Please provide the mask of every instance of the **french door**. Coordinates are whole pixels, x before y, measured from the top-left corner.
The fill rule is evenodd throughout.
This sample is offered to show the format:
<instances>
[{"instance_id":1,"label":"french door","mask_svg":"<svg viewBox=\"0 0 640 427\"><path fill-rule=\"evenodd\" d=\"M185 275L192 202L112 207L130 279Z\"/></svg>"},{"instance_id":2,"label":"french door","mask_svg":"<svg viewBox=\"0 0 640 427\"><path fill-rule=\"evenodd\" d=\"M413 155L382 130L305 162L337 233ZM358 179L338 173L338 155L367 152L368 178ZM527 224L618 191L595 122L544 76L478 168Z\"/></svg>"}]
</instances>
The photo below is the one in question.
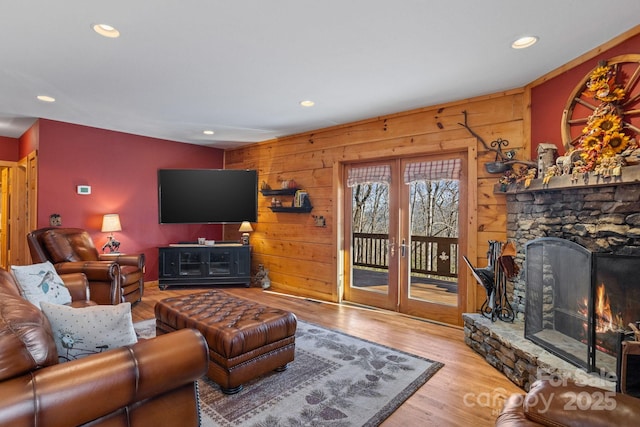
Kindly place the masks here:
<instances>
[{"instance_id":1,"label":"french door","mask_svg":"<svg viewBox=\"0 0 640 427\"><path fill-rule=\"evenodd\" d=\"M458 280L458 255L465 232L463 218L466 211L464 178L466 162L465 152L416 158L397 159L365 163L353 163L345 166L345 219L344 300L351 302L395 311L452 324L460 324L461 298L465 291L464 280Z\"/></svg>"}]
</instances>

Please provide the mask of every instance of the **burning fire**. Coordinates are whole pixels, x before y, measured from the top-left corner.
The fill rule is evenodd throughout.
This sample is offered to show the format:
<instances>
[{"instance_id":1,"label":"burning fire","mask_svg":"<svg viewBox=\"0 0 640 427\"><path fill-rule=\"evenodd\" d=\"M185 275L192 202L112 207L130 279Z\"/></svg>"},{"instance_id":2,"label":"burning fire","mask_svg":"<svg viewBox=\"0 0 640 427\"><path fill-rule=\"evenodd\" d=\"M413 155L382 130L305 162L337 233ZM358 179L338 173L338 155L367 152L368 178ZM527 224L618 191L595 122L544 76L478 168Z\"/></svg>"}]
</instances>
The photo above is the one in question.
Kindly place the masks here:
<instances>
[{"instance_id":1,"label":"burning fire","mask_svg":"<svg viewBox=\"0 0 640 427\"><path fill-rule=\"evenodd\" d=\"M595 298L594 311L596 323L596 332L601 333L612 331L624 330L624 323L622 318L617 312L614 316L612 312L609 298L606 292L604 283L602 283L596 287Z\"/></svg>"},{"instance_id":2,"label":"burning fire","mask_svg":"<svg viewBox=\"0 0 640 427\"><path fill-rule=\"evenodd\" d=\"M623 319L620 313L613 314L609 297L606 290L604 282L596 287L595 291L593 308L594 326L596 334L595 341L595 348L600 351L615 356L617 351L611 342L611 338L615 333L625 329ZM584 319L582 326L582 330L578 332L580 341L585 344L588 342L589 330L587 319L590 313L588 301L587 297L578 303L578 312Z\"/></svg>"}]
</instances>

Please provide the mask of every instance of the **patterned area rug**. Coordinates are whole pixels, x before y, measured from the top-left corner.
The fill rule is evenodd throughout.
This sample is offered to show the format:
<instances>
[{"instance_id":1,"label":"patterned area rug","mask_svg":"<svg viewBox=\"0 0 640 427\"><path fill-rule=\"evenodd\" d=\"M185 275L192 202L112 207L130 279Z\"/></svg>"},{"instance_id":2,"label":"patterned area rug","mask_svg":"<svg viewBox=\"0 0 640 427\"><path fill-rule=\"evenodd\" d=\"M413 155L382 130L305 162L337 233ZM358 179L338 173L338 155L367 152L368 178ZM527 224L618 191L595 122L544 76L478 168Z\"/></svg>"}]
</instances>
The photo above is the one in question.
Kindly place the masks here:
<instances>
[{"instance_id":1,"label":"patterned area rug","mask_svg":"<svg viewBox=\"0 0 640 427\"><path fill-rule=\"evenodd\" d=\"M199 380L202 426L246 426L265 427L315 425L320 426L377 426L394 411L444 365L427 359L298 320L295 359L284 372L272 372L246 384L240 393L233 395L224 395L217 385L206 377ZM135 327L140 336L149 337L155 335L155 320L137 323Z\"/></svg>"}]
</instances>

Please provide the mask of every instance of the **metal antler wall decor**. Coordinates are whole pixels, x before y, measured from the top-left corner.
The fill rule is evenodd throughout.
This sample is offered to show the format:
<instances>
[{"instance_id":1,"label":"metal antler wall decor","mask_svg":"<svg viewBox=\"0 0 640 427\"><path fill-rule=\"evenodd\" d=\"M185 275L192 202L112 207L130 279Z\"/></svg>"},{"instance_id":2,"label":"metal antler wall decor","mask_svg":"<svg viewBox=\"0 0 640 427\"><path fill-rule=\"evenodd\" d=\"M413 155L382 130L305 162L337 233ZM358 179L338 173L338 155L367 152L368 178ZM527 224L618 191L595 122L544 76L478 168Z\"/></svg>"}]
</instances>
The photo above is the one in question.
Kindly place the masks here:
<instances>
[{"instance_id":1,"label":"metal antler wall decor","mask_svg":"<svg viewBox=\"0 0 640 427\"><path fill-rule=\"evenodd\" d=\"M507 147L510 141L499 138L488 145L480 135L479 135L468 126L467 119L467 110L462 111L464 118L464 123L457 123L467 129L483 146L488 151L496 153L495 161L486 163L485 167L488 173L502 173L509 169L514 164L520 163L532 167L537 167L537 163L529 161L515 160L515 151L511 150L506 152L503 151L503 147Z\"/></svg>"}]
</instances>

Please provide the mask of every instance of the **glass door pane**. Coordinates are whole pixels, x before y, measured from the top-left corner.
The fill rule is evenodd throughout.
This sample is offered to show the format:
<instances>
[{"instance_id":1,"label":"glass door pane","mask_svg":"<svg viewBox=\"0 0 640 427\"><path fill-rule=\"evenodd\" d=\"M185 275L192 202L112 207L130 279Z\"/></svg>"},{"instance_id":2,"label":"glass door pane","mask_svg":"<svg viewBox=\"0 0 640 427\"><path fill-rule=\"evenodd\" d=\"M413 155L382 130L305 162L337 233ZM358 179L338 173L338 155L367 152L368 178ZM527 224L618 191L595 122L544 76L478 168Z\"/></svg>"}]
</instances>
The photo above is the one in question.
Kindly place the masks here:
<instances>
[{"instance_id":1,"label":"glass door pane","mask_svg":"<svg viewBox=\"0 0 640 427\"><path fill-rule=\"evenodd\" d=\"M389 206L388 202L389 186L385 183L368 183L366 184L359 184L353 189L352 206L352 279L351 286L367 291L388 294L389 272L389 241L388 228Z\"/></svg>"},{"instance_id":2,"label":"glass door pane","mask_svg":"<svg viewBox=\"0 0 640 427\"><path fill-rule=\"evenodd\" d=\"M420 180L409 183L409 223L410 234L409 238L410 268L408 298L432 302L446 305L457 306L458 296L457 276L458 240L459 180L440 179L442 180Z\"/></svg>"}]
</instances>

